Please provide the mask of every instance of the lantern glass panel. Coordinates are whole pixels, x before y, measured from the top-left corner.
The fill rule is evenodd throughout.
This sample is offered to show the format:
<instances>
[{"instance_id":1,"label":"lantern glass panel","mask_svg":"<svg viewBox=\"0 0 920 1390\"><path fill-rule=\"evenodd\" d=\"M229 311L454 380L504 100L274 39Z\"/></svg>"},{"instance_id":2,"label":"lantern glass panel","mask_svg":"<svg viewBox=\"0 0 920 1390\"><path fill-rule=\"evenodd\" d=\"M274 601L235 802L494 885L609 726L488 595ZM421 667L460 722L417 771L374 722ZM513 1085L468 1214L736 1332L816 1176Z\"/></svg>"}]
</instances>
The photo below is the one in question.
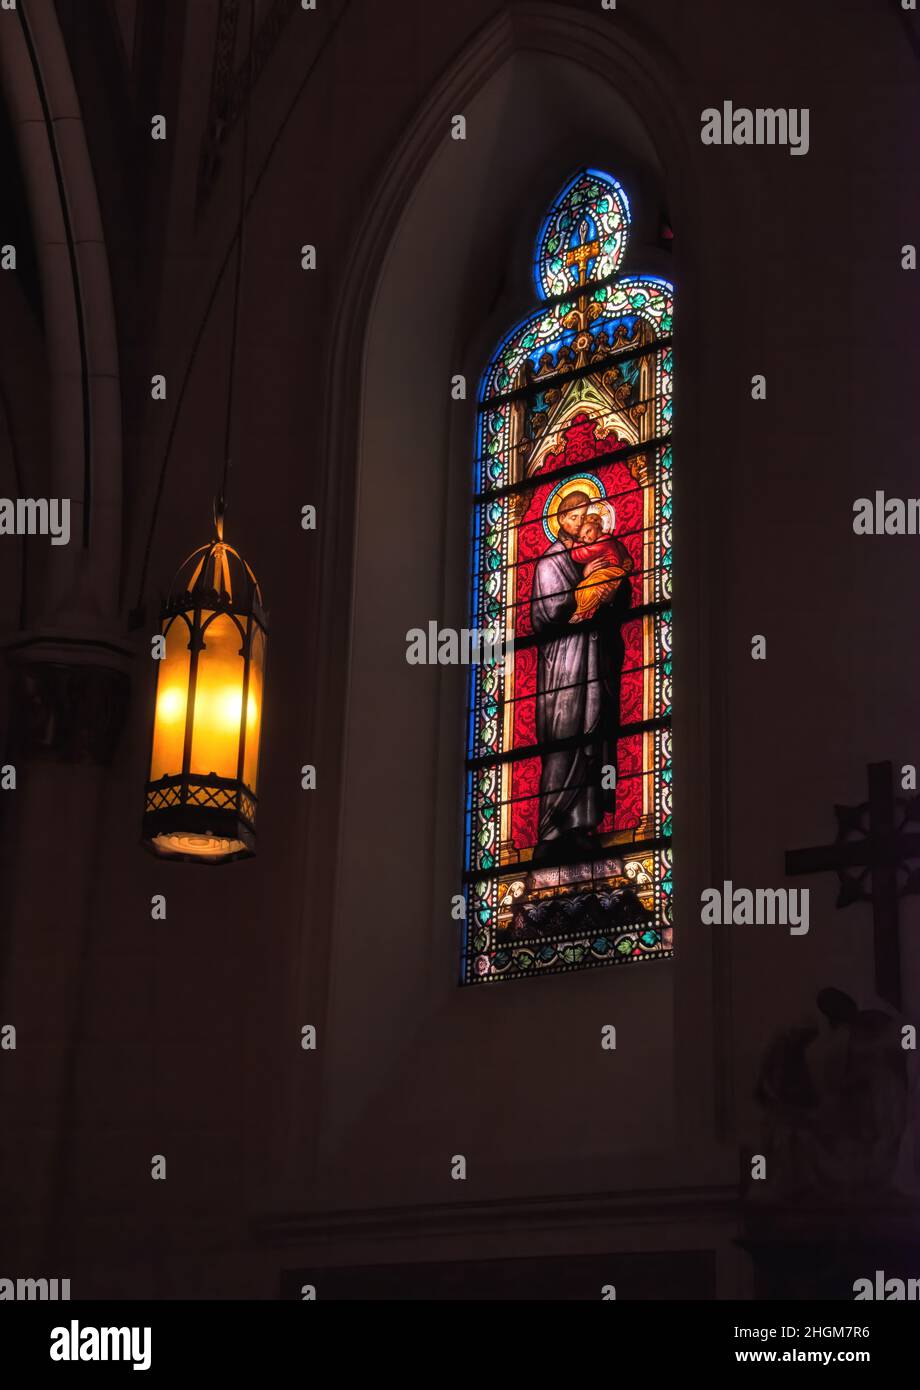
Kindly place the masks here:
<instances>
[{"instance_id":1,"label":"lantern glass panel","mask_svg":"<svg viewBox=\"0 0 920 1390\"><path fill-rule=\"evenodd\" d=\"M265 637L261 628L254 624L247 707L246 740L243 776L244 783L254 794L257 781L262 710L265 649Z\"/></svg>"},{"instance_id":2,"label":"lantern glass panel","mask_svg":"<svg viewBox=\"0 0 920 1390\"><path fill-rule=\"evenodd\" d=\"M176 775L182 772L186 723L190 660L189 640L190 630L185 618L178 616L170 620L163 633L166 639L166 655L158 664L158 672L155 721L150 770L150 781L155 781L167 775Z\"/></svg>"},{"instance_id":3,"label":"lantern glass panel","mask_svg":"<svg viewBox=\"0 0 920 1390\"><path fill-rule=\"evenodd\" d=\"M241 725L244 666L241 632L229 614L221 614L212 618L211 612L202 612L203 646L199 653L195 693L194 718L190 771L197 775L213 774L232 779L237 778Z\"/></svg>"}]
</instances>

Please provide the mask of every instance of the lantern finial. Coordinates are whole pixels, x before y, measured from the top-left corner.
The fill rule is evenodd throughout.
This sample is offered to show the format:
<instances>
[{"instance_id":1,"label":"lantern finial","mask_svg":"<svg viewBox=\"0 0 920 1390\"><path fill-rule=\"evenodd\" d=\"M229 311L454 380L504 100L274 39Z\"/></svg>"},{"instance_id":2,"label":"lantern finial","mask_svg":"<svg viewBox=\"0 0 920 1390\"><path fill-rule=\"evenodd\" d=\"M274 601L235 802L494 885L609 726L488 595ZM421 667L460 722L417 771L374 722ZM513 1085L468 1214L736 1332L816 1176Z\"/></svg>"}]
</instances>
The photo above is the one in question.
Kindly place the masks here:
<instances>
[{"instance_id":1,"label":"lantern finial","mask_svg":"<svg viewBox=\"0 0 920 1390\"><path fill-rule=\"evenodd\" d=\"M226 501L222 490L214 499L213 511L216 540L222 543L223 539L224 520L226 509Z\"/></svg>"}]
</instances>

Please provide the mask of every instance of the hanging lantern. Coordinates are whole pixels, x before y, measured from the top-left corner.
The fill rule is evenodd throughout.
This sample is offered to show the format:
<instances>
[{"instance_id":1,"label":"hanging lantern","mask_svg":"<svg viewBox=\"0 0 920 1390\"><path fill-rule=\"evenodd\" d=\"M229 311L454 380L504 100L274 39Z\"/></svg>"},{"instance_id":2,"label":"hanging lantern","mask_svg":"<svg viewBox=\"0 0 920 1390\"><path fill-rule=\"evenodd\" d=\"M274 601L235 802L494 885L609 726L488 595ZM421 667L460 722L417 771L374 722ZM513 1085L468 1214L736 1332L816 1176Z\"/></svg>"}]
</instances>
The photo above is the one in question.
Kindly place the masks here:
<instances>
[{"instance_id":1,"label":"hanging lantern","mask_svg":"<svg viewBox=\"0 0 920 1390\"><path fill-rule=\"evenodd\" d=\"M267 622L258 582L246 562L223 539L223 514L215 509L215 538L188 558L177 573L160 621L166 656L159 661L152 747L143 829L143 844L159 856L216 865L255 854L256 791L262 711Z\"/></svg>"}]
</instances>

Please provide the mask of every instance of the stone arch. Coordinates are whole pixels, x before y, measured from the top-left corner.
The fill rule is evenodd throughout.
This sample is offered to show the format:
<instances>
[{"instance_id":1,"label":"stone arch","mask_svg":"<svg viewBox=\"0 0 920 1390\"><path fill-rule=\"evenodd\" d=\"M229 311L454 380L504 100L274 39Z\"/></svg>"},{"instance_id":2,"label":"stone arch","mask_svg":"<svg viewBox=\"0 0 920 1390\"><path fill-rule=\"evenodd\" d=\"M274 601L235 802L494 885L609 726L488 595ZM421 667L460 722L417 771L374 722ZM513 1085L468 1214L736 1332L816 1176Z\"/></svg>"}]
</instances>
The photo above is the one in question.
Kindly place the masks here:
<instances>
[{"instance_id":1,"label":"stone arch","mask_svg":"<svg viewBox=\"0 0 920 1390\"><path fill-rule=\"evenodd\" d=\"M513 238L530 244L541 213L563 177L583 162L605 164L619 176L617 120L631 133L620 149L640 177L660 175L686 248L678 274L684 341L701 341L705 285L695 271L699 240L691 173L694 154L673 92L680 90L675 64L636 24L527 3L489 23L446 75L408 131L373 196L349 263L354 268L336 324L327 395L328 492L322 506L326 526L321 567L323 592L352 593L348 621L330 605L321 638L324 657L309 745L331 748L344 675L350 669L344 754L337 782L339 823L319 825L312 807L308 827L307 882L323 882L322 864L334 857L337 874L307 915L329 922L324 954L315 953L315 933L299 964L302 989L314 994L318 975L325 995L324 1146L329 1153L344 1139L401 1049L432 1017L449 1015L458 1030L492 1028L489 1000L457 1000L457 941L450 930L449 906L459 873L463 682L427 672L407 676L403 637L381 603L389 581L402 598L418 593L417 617L461 626L465 610L465 543L472 412L451 411L450 371L464 371L471 391L500 333L525 306L526 278L505 282L497 266L514 263ZM507 117L541 70L575 69L592 92L592 148L565 153L579 122L551 121L527 147L514 146ZM470 210L483 207L483 176L466 146L448 141L451 114L466 113L469 132L480 116L490 132L490 160L504 137L516 152L516 168L496 190L493 231L505 233L501 256L477 268L485 239ZM712 960L687 954L669 977L618 983L626 1009L655 1014L665 1034L680 1023L682 989L713 993ZM425 256L426 218L429 256L435 247L456 282L447 286L450 304L426 298L425 309L440 335L422 357L407 359L406 268ZM712 1102L712 1038L700 1039L676 1061L668 1045L665 1126L674 1121L679 1106ZM386 525L388 487L393 476L412 479L412 495L428 497L415 542L404 540L394 572ZM700 485L685 513L688 610L705 587L704 565L691 537L709 496ZM699 877L708 884L718 850L701 817L684 848L693 865L684 882L687 902ZM684 782L718 799L716 760L686 737ZM687 633L687 687L704 688L710 660L706 624L701 617ZM402 398L423 402L425 446L413 442L414 462L406 454ZM690 376L685 377L683 468L694 464L695 409ZM356 1056L347 1040L349 1016L380 1041L376 1056ZM388 412L399 447L381 448L368 425ZM422 820L412 856L399 849L399 829L414 814ZM704 698L686 721L687 733L710 727L714 712ZM401 869L422 872L400 907L394 899ZM375 923L374 941L360 939L362 890ZM452 211L432 237L432 208L453 197ZM724 1047L728 1005L724 997L713 1006ZM393 969L381 972L375 951L392 949ZM315 1117L294 1104L299 1123L315 1132ZM397 749L412 733L402 777ZM572 1003L570 980L558 992ZM382 711L387 727L371 732ZM298 1153L311 1148L304 1131Z\"/></svg>"},{"instance_id":2,"label":"stone arch","mask_svg":"<svg viewBox=\"0 0 920 1390\"><path fill-rule=\"evenodd\" d=\"M61 30L52 0L30 0L5 18L0 73L27 190L37 254L43 304L49 418L51 431L47 494L71 499L71 545L54 549L46 563L41 604L34 617L44 629L78 631L83 639L115 636L121 556L121 418L119 368L112 286L95 182L82 118Z\"/></svg>"}]
</instances>

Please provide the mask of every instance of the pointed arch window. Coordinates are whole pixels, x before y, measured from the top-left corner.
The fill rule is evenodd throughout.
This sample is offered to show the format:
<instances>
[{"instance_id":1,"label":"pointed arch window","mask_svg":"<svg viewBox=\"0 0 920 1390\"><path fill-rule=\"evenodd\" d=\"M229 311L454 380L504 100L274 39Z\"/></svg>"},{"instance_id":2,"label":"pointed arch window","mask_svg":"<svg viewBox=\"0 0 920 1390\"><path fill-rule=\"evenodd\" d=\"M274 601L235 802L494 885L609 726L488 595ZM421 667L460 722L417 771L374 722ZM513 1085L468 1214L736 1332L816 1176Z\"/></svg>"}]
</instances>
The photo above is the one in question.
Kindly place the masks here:
<instances>
[{"instance_id":1,"label":"pointed arch window","mask_svg":"<svg viewBox=\"0 0 920 1390\"><path fill-rule=\"evenodd\" d=\"M656 276L620 274L631 224L628 198L615 177L587 168L571 179L548 212L537 240L533 274L541 305L506 337L483 375L479 396L472 532L471 627L507 635L506 649L471 668L468 714L465 825L466 929L462 978L469 983L657 959L671 954L671 489L672 285Z\"/></svg>"}]
</instances>

